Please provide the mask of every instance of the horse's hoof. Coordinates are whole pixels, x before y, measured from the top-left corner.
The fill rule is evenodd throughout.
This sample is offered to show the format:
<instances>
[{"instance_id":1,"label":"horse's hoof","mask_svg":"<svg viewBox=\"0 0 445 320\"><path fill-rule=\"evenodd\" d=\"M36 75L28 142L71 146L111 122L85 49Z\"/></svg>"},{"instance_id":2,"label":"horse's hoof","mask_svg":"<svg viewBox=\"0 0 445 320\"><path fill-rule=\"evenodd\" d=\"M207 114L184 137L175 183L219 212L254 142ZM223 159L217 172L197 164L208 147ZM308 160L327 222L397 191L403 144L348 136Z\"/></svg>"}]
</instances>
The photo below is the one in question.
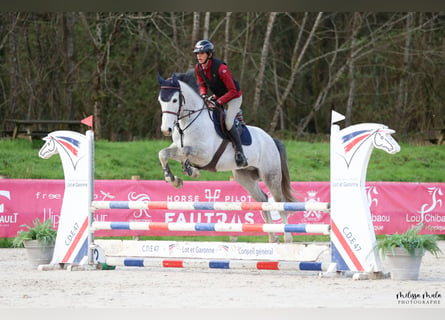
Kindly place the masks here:
<instances>
[{"instance_id":1,"label":"horse's hoof","mask_svg":"<svg viewBox=\"0 0 445 320\"><path fill-rule=\"evenodd\" d=\"M198 169L194 168L193 167L193 172L191 176L193 178L199 178L200 174L200 171Z\"/></svg>"},{"instance_id":2,"label":"horse's hoof","mask_svg":"<svg viewBox=\"0 0 445 320\"><path fill-rule=\"evenodd\" d=\"M291 234L289 233L285 233L283 237L284 242L287 243L291 243L293 242L293 238Z\"/></svg>"},{"instance_id":3,"label":"horse's hoof","mask_svg":"<svg viewBox=\"0 0 445 320\"><path fill-rule=\"evenodd\" d=\"M175 180L172 184L172 186L178 189L181 189L183 186L183 180L177 177L175 177Z\"/></svg>"}]
</instances>

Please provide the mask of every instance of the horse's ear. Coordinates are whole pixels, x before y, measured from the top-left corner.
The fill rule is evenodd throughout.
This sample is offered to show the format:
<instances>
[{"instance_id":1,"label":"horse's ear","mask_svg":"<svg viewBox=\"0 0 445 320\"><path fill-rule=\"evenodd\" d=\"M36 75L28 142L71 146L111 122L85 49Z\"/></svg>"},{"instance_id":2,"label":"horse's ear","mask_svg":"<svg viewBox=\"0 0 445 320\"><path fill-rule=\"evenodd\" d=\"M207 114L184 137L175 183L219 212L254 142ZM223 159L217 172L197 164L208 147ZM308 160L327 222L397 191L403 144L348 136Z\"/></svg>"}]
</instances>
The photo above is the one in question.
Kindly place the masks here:
<instances>
[{"instance_id":1,"label":"horse's ear","mask_svg":"<svg viewBox=\"0 0 445 320\"><path fill-rule=\"evenodd\" d=\"M178 78L178 75L175 73L173 73L172 78L172 82L173 86L177 87L179 88L180 86Z\"/></svg>"},{"instance_id":2,"label":"horse's ear","mask_svg":"<svg viewBox=\"0 0 445 320\"><path fill-rule=\"evenodd\" d=\"M161 76L159 72L157 73L157 77L159 84L161 84L165 81L163 77Z\"/></svg>"}]
</instances>

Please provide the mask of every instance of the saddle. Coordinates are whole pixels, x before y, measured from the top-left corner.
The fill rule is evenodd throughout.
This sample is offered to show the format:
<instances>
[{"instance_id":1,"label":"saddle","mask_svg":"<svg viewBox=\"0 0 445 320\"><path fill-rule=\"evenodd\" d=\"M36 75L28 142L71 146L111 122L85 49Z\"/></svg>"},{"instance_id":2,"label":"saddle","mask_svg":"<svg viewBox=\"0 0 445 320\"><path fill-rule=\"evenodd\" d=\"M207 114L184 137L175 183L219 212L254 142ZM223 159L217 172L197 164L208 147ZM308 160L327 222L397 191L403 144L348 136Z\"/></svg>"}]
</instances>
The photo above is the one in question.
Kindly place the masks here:
<instances>
[{"instance_id":1,"label":"saddle","mask_svg":"<svg viewBox=\"0 0 445 320\"><path fill-rule=\"evenodd\" d=\"M225 150L227 146L231 141L229 135L225 126L225 118L226 116L224 108L215 107L211 115L211 118L214 124L215 130L217 133L223 140L210 162L206 165L202 167L195 166L196 168L213 172L216 172L216 166L221 156ZM244 122L241 111L236 116L234 125L237 129L239 133L242 145L251 145L252 139L250 132ZM187 159L183 164L183 172L188 172L191 176L191 164Z\"/></svg>"},{"instance_id":2,"label":"saddle","mask_svg":"<svg viewBox=\"0 0 445 320\"><path fill-rule=\"evenodd\" d=\"M213 109L212 117L211 117L214 124L215 130L220 137L225 140L229 140L230 142L229 136L225 124L225 120L226 114L224 109L217 107ZM242 145L249 146L252 142L252 138L250 132L247 127L244 121L242 116L242 112L239 112L235 118L235 122L234 125L237 129L239 133Z\"/></svg>"}]
</instances>

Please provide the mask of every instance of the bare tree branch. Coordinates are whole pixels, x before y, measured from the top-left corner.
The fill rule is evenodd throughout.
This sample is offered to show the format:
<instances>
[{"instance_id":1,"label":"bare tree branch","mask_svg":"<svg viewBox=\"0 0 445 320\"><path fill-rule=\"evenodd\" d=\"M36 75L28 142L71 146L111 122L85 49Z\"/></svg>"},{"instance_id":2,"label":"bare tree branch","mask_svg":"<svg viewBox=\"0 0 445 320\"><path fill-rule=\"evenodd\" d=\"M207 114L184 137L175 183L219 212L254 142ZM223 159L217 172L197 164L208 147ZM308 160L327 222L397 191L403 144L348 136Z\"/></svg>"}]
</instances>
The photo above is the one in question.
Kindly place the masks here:
<instances>
[{"instance_id":1,"label":"bare tree branch","mask_svg":"<svg viewBox=\"0 0 445 320\"><path fill-rule=\"evenodd\" d=\"M321 17L323 13L319 12L310 32L305 44L297 58L295 64L293 64L292 71L288 83L285 90L283 94L278 96L278 100L277 104L272 120L269 132L274 132L276 128L277 122L278 117L282 108L283 103L287 98L293 87L296 75L299 69L300 64L307 49L309 45L320 22ZM293 62L298 51L297 49L299 45L301 38L302 32L300 29L300 33L297 39L294 47L292 60ZM302 30L306 23L307 17L306 13L302 25Z\"/></svg>"}]
</instances>

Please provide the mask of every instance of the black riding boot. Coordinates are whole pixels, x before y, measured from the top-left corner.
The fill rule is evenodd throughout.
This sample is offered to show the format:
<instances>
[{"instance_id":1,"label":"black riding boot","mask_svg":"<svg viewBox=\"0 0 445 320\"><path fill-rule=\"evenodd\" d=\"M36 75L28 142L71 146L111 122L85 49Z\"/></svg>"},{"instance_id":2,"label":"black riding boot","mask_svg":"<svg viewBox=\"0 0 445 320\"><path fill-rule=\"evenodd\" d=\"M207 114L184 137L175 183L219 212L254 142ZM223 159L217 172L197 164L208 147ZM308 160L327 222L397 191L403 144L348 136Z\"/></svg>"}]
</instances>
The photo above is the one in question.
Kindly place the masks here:
<instances>
[{"instance_id":1,"label":"black riding boot","mask_svg":"<svg viewBox=\"0 0 445 320\"><path fill-rule=\"evenodd\" d=\"M230 137L235 147L235 161L238 167L244 167L248 166L247 158L245 156L243 152L243 150L240 137L237 129L234 124L229 132Z\"/></svg>"}]
</instances>

